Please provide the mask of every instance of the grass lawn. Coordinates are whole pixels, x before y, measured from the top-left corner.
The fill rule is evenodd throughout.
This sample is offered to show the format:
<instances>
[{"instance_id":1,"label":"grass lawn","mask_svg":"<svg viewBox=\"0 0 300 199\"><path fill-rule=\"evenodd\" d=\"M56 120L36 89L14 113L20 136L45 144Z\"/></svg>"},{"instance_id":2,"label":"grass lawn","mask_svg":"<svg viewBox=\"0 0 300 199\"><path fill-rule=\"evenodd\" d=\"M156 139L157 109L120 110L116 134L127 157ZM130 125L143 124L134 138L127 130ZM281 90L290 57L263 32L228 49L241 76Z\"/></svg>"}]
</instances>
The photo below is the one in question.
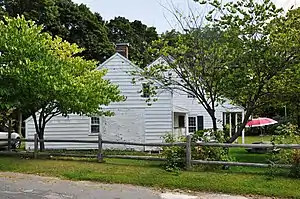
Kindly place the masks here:
<instances>
[{"instance_id":1,"label":"grass lawn","mask_svg":"<svg viewBox=\"0 0 300 199\"><path fill-rule=\"evenodd\" d=\"M245 144L250 144L254 142L264 141L265 142L270 142L270 141L272 137L273 136L267 135L263 136L245 136ZM241 144L242 144L242 139L240 136L238 139L238 143Z\"/></svg>"},{"instance_id":2,"label":"grass lawn","mask_svg":"<svg viewBox=\"0 0 300 199\"><path fill-rule=\"evenodd\" d=\"M234 161L243 162L264 163L267 163L269 158L269 154L250 153L245 150L245 148L231 148L230 151L230 155L236 160ZM262 136L264 137L256 136L246 136L245 139L245 144L250 144L254 142L264 141L266 142L270 141L272 136ZM238 143L241 144L241 137L238 138Z\"/></svg>"},{"instance_id":3,"label":"grass lawn","mask_svg":"<svg viewBox=\"0 0 300 199\"><path fill-rule=\"evenodd\" d=\"M183 189L197 191L202 191L221 192L239 194L245 195L250 194L272 196L292 198L300 198L300 190L299 188L300 180L277 176L271 179L266 174L264 170L250 170L236 169L212 171L184 171L177 174L167 172L161 168L160 163L154 162L130 160L106 159L106 163L97 163L93 161L47 160L38 160L4 157L0 157L0 171L6 171L26 173L60 177L75 180L86 180L113 183L121 183L148 186L158 188Z\"/></svg>"}]
</instances>

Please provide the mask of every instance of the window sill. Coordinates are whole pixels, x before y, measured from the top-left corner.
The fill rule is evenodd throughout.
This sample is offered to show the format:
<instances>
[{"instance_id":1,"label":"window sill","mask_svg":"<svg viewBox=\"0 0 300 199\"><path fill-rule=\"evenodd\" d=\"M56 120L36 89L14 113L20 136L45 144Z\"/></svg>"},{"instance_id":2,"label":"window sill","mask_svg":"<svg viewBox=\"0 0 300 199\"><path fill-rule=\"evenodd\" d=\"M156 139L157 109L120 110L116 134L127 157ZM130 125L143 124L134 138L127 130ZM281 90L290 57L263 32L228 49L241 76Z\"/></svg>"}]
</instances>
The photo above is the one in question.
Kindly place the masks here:
<instances>
[{"instance_id":1,"label":"window sill","mask_svg":"<svg viewBox=\"0 0 300 199\"><path fill-rule=\"evenodd\" d=\"M100 134L98 133L89 133L88 136L98 136Z\"/></svg>"}]
</instances>

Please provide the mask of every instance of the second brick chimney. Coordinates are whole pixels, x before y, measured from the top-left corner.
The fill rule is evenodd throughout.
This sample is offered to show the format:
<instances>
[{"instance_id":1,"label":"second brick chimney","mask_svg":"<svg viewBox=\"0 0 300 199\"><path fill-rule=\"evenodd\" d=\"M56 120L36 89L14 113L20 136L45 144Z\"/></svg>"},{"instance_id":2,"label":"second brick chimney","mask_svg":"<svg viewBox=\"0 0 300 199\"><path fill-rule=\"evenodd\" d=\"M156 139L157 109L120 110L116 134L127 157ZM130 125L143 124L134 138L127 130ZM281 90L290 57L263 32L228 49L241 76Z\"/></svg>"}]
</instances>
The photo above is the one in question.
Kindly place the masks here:
<instances>
[{"instance_id":1,"label":"second brick chimney","mask_svg":"<svg viewBox=\"0 0 300 199\"><path fill-rule=\"evenodd\" d=\"M123 56L128 59L128 55L129 43L117 43L116 46L116 52L117 52Z\"/></svg>"}]
</instances>

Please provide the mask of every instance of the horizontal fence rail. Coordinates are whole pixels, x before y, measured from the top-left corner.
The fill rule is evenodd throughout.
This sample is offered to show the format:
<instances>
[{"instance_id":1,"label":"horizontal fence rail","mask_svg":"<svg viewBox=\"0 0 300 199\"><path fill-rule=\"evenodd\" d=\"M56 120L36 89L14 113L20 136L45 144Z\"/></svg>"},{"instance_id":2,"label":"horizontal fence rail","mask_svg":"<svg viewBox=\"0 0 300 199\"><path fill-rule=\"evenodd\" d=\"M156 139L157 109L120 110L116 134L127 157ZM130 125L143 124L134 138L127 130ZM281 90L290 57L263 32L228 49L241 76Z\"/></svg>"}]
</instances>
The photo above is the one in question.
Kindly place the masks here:
<instances>
[{"instance_id":1,"label":"horizontal fence rail","mask_svg":"<svg viewBox=\"0 0 300 199\"><path fill-rule=\"evenodd\" d=\"M270 144L241 144L219 143L207 143L203 142L193 143L191 140L191 135L187 136L186 142L162 143L139 143L133 142L115 141L103 140L100 133L98 136L98 140L75 140L53 139L39 139L36 133L33 139L20 139L21 142L29 142L34 143L34 151L20 151L16 152L10 151L0 151L0 155L24 156L36 158L38 157L62 157L93 158L97 158L98 162L103 162L103 158L113 158L128 159L143 160L162 161L166 161L166 158L161 157L147 156L119 155L109 155L103 154L103 144L123 145L142 146L167 147L178 146L185 147L186 154L185 161L186 165L186 169L191 169L192 165L195 164L221 165L236 166L258 167L265 168L271 167L286 168L290 168L292 165L274 164L253 163L243 162L232 162L218 161L196 160L191 159L191 147L204 147L202 146L210 147L240 148L265 149L300 149L300 144L280 144L276 145ZM53 142L58 143L91 143L98 144L98 149L97 154L77 154L50 152L38 152L38 147L40 142L47 143ZM10 138L12 139L0 139L1 142L5 142L5 141L13 143L16 139Z\"/></svg>"},{"instance_id":2,"label":"horizontal fence rail","mask_svg":"<svg viewBox=\"0 0 300 199\"><path fill-rule=\"evenodd\" d=\"M269 148L267 149L274 148L291 149L300 149L300 144L280 144L276 145L270 144L239 144L221 143L195 143L191 145L198 146L203 146L220 147L237 148Z\"/></svg>"},{"instance_id":3,"label":"horizontal fence rail","mask_svg":"<svg viewBox=\"0 0 300 199\"><path fill-rule=\"evenodd\" d=\"M218 165L235 166L239 166L256 167L267 168L271 167L284 168L290 168L293 166L291 165L277 164L273 164L255 163L237 162L231 162L219 161L215 161L197 160L191 160L192 164L203 164Z\"/></svg>"}]
</instances>

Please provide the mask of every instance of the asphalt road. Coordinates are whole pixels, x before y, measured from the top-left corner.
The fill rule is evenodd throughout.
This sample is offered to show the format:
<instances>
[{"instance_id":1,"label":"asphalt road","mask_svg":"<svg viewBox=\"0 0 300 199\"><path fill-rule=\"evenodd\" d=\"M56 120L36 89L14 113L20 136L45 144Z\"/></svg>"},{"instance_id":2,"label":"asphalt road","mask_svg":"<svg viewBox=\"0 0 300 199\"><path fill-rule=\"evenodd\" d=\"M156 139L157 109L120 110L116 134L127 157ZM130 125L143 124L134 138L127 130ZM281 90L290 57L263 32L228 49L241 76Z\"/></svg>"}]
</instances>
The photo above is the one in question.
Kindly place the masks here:
<instances>
[{"instance_id":1,"label":"asphalt road","mask_svg":"<svg viewBox=\"0 0 300 199\"><path fill-rule=\"evenodd\" d=\"M63 180L56 178L22 174L6 172L0 172L0 199L247 199L246 197L240 196L232 196L223 194L193 193L198 196L193 196L185 194L173 193L168 192L164 193L150 189L136 186L116 184L105 184L81 181L73 181Z\"/></svg>"},{"instance_id":2,"label":"asphalt road","mask_svg":"<svg viewBox=\"0 0 300 199\"><path fill-rule=\"evenodd\" d=\"M113 185L103 184L88 182L77 182L57 179L55 178L41 177L32 175L28 175L12 173L0 173L0 198L3 199L160 199L159 193L146 188L138 187L127 185Z\"/></svg>"}]
</instances>

